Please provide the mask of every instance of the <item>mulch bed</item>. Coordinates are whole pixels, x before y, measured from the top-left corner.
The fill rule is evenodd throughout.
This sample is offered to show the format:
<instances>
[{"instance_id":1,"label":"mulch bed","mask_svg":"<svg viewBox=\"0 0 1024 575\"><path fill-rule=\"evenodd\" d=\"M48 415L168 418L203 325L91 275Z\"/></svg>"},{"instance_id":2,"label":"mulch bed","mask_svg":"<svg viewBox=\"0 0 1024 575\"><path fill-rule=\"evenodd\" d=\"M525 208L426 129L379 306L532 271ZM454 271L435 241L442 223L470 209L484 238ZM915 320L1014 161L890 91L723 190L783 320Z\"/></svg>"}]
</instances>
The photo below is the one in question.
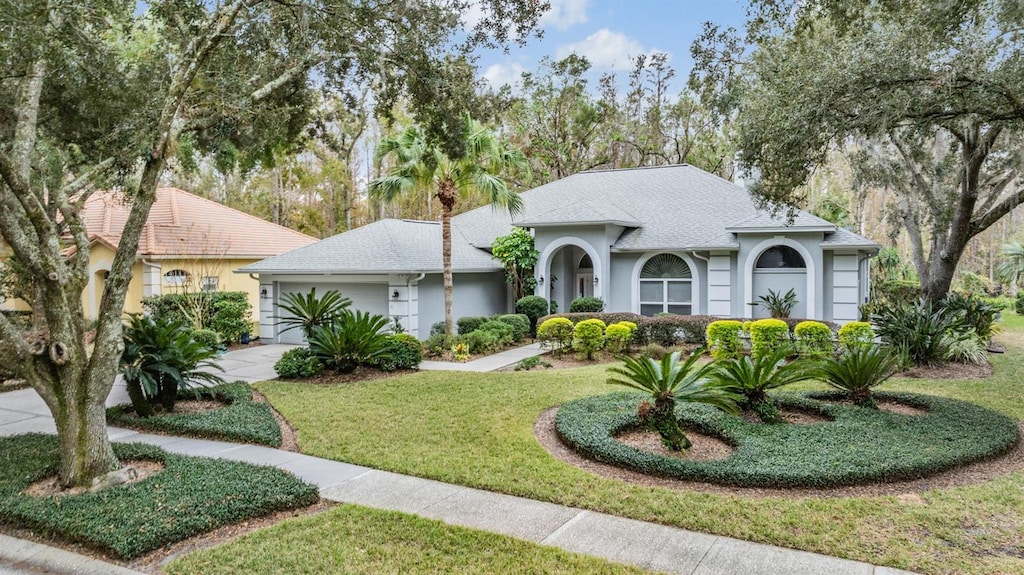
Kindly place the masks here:
<instances>
[{"instance_id":1,"label":"mulch bed","mask_svg":"<svg viewBox=\"0 0 1024 575\"><path fill-rule=\"evenodd\" d=\"M727 443L717 438L692 430L684 430L686 436L692 444L690 448L684 451L674 451L669 449L663 444L660 435L656 432L645 429L638 428L625 431L616 436L617 441L640 450L652 452L663 456L695 460L716 460L725 459L732 455L734 448Z\"/></svg>"},{"instance_id":2,"label":"mulch bed","mask_svg":"<svg viewBox=\"0 0 1024 575\"><path fill-rule=\"evenodd\" d=\"M60 497L88 492L89 488L81 487L64 488L60 483L58 475L54 475L37 481L30 485L23 493L33 497ZM126 460L121 462L124 467L130 467L135 470L135 475L120 485L127 485L139 482L151 476L161 472L166 468L162 462L141 460Z\"/></svg>"},{"instance_id":3,"label":"mulch bed","mask_svg":"<svg viewBox=\"0 0 1024 575\"><path fill-rule=\"evenodd\" d=\"M944 489L980 483L1013 472L1024 470L1024 440L1003 456L946 471L924 478L899 482L873 484L824 489L796 488L791 489L747 488L653 476L603 463L584 457L561 441L555 427L555 417L558 407L552 407L541 413L533 428L534 434L541 445L555 458L599 476L646 487L661 487L689 491L756 498L761 497L810 498L896 496L903 500L924 502L919 493L935 489ZM697 434L687 431L687 435L693 441ZM1022 435L1024 435L1024 423L1019 423Z\"/></svg>"},{"instance_id":4,"label":"mulch bed","mask_svg":"<svg viewBox=\"0 0 1024 575\"><path fill-rule=\"evenodd\" d=\"M280 428L282 441L281 445L278 449L291 452L300 452L297 440L297 432L285 418L269 403L264 395L255 389L252 392L253 400L258 402L267 403L270 407L272 413Z\"/></svg>"}]
</instances>

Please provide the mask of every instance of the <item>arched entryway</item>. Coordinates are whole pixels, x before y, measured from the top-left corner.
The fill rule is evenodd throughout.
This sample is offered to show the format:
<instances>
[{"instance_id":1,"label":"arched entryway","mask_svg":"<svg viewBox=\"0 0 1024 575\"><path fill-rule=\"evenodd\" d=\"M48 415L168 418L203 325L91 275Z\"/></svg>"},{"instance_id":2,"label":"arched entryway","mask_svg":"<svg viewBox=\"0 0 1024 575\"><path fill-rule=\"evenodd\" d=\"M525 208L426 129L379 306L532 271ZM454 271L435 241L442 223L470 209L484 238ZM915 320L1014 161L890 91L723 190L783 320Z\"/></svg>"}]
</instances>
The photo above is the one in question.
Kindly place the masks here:
<instances>
[{"instance_id":1,"label":"arched entryway","mask_svg":"<svg viewBox=\"0 0 1024 575\"><path fill-rule=\"evenodd\" d=\"M751 271L752 283L751 303L759 302L761 297L773 292L781 296L793 289L796 296L796 304L790 313L790 317L799 318L807 318L813 289L809 287L807 258L791 245L779 244L764 248L757 256ZM752 306L752 316L756 318L769 317L769 312L764 305Z\"/></svg>"},{"instance_id":2,"label":"arched entryway","mask_svg":"<svg viewBox=\"0 0 1024 575\"><path fill-rule=\"evenodd\" d=\"M596 297L604 299L602 282L608 279L601 277L604 273L602 261L597 251L587 241L574 237L559 238L545 247L542 251L536 268L538 285L535 293L556 302L558 311L563 312L567 311L570 303L578 297Z\"/></svg>"}]
</instances>

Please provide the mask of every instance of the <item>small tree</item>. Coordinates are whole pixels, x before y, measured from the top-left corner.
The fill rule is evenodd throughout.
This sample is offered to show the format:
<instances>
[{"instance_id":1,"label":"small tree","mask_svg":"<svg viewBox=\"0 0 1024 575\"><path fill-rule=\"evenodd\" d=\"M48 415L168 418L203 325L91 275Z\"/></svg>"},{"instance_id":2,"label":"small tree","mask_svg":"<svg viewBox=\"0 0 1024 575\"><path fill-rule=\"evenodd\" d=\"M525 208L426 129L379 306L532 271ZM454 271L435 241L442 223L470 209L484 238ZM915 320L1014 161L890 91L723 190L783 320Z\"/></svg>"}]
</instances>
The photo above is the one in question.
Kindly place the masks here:
<instances>
[{"instance_id":1,"label":"small tree","mask_svg":"<svg viewBox=\"0 0 1024 575\"><path fill-rule=\"evenodd\" d=\"M496 238L492 244L492 255L501 262L505 270L506 282L512 286L514 297L517 301L533 292L536 286L536 279L534 275L534 269L539 257L539 253L534 246L534 238L526 228L516 228L507 235Z\"/></svg>"}]
</instances>

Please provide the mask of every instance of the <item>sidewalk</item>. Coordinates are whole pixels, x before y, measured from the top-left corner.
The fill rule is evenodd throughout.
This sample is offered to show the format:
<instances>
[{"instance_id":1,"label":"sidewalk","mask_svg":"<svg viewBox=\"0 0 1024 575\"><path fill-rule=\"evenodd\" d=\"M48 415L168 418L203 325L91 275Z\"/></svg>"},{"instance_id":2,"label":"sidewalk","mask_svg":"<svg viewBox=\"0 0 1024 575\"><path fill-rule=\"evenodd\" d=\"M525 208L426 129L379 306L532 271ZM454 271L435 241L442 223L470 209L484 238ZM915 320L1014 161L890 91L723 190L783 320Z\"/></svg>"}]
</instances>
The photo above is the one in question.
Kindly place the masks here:
<instances>
[{"instance_id":1,"label":"sidewalk","mask_svg":"<svg viewBox=\"0 0 1024 575\"><path fill-rule=\"evenodd\" d=\"M427 361L422 361L419 369L425 371L449 371L472 372L490 372L514 365L523 359L540 355L545 352L539 342L512 349L464 363L453 362Z\"/></svg>"},{"instance_id":2,"label":"sidewalk","mask_svg":"<svg viewBox=\"0 0 1024 575\"><path fill-rule=\"evenodd\" d=\"M457 525L481 529L658 571L690 575L778 575L782 574L899 575L907 572L870 564L695 532L585 510L402 475L265 447L140 433L125 429L109 428L112 441L149 443L179 454L225 458L278 467L318 486L324 499L414 514ZM37 431L53 433L53 423L42 400L31 389L0 394L0 436ZM222 364L233 365L224 376L230 381L242 374L261 374L289 346L263 346L259 354L251 348L227 354ZM0 538L0 575L8 564L21 562L7 555L13 547ZM115 386L109 402L122 403L123 386Z\"/></svg>"}]
</instances>

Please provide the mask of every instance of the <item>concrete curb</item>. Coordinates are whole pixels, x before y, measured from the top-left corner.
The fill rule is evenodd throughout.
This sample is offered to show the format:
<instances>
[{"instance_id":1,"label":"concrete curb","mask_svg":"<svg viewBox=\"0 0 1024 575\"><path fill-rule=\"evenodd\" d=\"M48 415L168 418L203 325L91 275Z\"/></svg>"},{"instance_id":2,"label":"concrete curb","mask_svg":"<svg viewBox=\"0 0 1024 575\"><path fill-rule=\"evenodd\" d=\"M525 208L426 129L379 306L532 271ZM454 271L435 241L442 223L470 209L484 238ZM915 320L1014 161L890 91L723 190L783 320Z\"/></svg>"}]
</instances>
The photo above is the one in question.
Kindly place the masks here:
<instances>
[{"instance_id":1,"label":"concrete curb","mask_svg":"<svg viewBox=\"0 0 1024 575\"><path fill-rule=\"evenodd\" d=\"M0 535L0 574L24 574L47 573L65 575L140 575L140 572L53 547L30 541Z\"/></svg>"}]
</instances>

